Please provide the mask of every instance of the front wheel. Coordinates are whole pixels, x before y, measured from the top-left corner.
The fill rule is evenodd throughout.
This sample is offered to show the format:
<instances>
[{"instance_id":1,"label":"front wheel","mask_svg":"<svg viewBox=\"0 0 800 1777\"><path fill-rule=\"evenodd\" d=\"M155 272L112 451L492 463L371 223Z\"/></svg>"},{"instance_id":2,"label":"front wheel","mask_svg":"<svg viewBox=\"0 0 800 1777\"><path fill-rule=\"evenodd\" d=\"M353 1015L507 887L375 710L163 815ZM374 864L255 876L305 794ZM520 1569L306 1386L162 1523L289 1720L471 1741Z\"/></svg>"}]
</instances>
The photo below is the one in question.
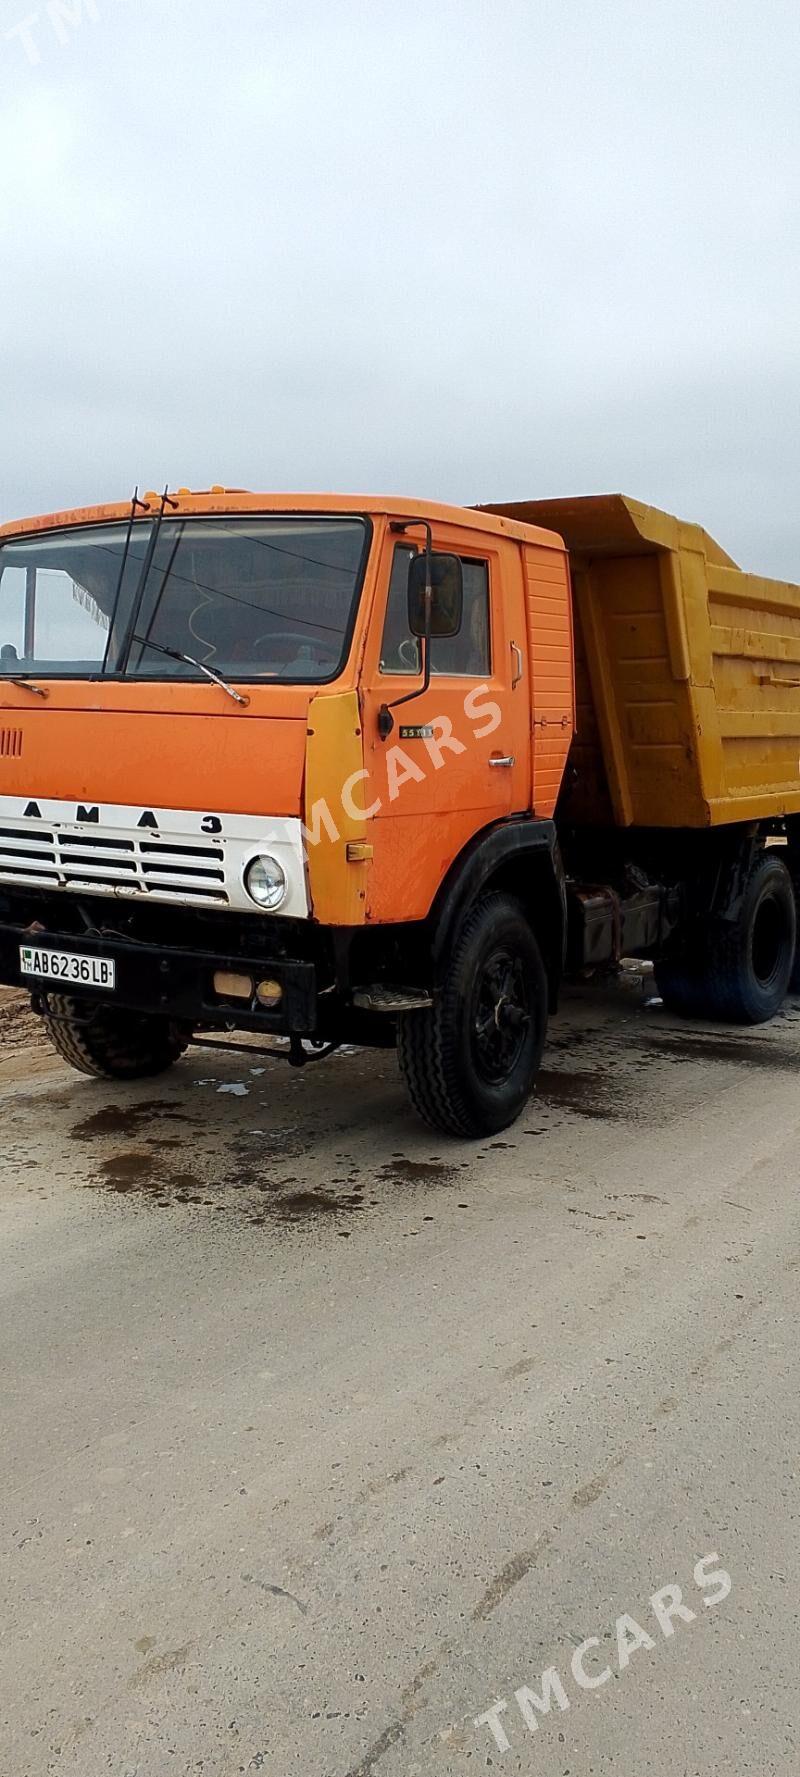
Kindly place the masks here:
<instances>
[{"instance_id":1,"label":"front wheel","mask_svg":"<svg viewBox=\"0 0 800 1777\"><path fill-rule=\"evenodd\" d=\"M401 1071L415 1109L431 1127L452 1135L472 1137L499 1132L514 1121L531 1095L546 1036L548 993L546 974L537 942L520 904L510 896L497 892L486 895L469 911L455 937L433 1008L402 1013L398 1021L398 1048Z\"/></svg>"},{"instance_id":2,"label":"front wheel","mask_svg":"<svg viewBox=\"0 0 800 1777\"><path fill-rule=\"evenodd\" d=\"M77 1071L96 1077L129 1081L156 1076L168 1070L183 1054L191 1039L191 1031L162 1016L137 1013L70 996L47 996L42 1013L46 1033L57 1052Z\"/></svg>"}]
</instances>

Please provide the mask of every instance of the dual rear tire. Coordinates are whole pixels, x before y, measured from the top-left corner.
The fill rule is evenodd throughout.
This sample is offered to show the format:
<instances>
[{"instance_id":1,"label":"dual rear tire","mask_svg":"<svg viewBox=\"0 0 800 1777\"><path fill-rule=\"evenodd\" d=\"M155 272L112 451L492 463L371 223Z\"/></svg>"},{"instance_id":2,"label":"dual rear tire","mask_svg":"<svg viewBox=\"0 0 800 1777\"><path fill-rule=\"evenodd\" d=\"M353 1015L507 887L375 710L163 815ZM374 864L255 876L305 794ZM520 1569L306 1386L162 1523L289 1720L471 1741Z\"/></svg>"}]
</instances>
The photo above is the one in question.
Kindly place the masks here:
<instances>
[{"instance_id":1,"label":"dual rear tire","mask_svg":"<svg viewBox=\"0 0 800 1777\"><path fill-rule=\"evenodd\" d=\"M654 973L658 989L666 1008L683 1016L743 1024L765 1023L778 1012L789 990L797 990L800 982L796 961L797 917L793 879L777 847L758 852L744 886L739 913L735 920L711 919L697 932L692 948L684 955L657 963Z\"/></svg>"}]
</instances>

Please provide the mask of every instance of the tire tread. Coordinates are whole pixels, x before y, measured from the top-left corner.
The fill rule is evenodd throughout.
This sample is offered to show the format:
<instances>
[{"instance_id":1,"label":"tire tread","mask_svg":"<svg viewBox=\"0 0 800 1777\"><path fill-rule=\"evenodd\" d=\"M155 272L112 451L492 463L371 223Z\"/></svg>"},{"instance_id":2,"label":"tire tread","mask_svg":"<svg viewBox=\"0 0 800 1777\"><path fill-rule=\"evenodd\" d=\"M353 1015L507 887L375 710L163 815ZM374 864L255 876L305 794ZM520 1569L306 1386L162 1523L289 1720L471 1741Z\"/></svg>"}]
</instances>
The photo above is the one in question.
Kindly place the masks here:
<instances>
[{"instance_id":1,"label":"tire tread","mask_svg":"<svg viewBox=\"0 0 800 1777\"><path fill-rule=\"evenodd\" d=\"M50 1042L63 1059L78 1072L97 1078L132 1080L156 1076L168 1070L187 1049L190 1037L179 1025L160 1017L124 1012L102 1006L95 1008L93 1018L87 1019L87 1003L70 996L50 996L43 1014L43 1023Z\"/></svg>"},{"instance_id":2,"label":"tire tread","mask_svg":"<svg viewBox=\"0 0 800 1777\"><path fill-rule=\"evenodd\" d=\"M508 895L497 890L484 896L470 910L459 930L449 960L445 982L432 1009L403 1013L398 1020L398 1054L401 1072L414 1108L428 1127L456 1136L471 1137L489 1132L469 1098L458 1062L457 1043L452 1039L458 1018L459 976L464 957L473 938L485 921L513 913L524 919L523 907Z\"/></svg>"}]
</instances>

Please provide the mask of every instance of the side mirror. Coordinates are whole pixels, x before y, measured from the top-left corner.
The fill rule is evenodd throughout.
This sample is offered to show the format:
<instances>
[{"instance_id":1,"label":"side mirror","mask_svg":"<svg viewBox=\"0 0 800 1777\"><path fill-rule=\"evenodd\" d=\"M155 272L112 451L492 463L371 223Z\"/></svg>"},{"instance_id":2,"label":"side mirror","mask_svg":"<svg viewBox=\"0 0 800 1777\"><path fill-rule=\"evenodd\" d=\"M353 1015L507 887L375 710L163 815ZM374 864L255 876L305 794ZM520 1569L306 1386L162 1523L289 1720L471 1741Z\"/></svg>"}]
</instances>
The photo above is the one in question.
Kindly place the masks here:
<instances>
[{"instance_id":1,"label":"side mirror","mask_svg":"<svg viewBox=\"0 0 800 1777\"><path fill-rule=\"evenodd\" d=\"M411 634L418 637L452 638L460 632L463 616L463 573L461 561L457 556L435 552L428 558L424 552L413 556L409 566L408 589L408 623ZM428 630L426 604L427 571L429 558L431 588L430 625Z\"/></svg>"}]
</instances>

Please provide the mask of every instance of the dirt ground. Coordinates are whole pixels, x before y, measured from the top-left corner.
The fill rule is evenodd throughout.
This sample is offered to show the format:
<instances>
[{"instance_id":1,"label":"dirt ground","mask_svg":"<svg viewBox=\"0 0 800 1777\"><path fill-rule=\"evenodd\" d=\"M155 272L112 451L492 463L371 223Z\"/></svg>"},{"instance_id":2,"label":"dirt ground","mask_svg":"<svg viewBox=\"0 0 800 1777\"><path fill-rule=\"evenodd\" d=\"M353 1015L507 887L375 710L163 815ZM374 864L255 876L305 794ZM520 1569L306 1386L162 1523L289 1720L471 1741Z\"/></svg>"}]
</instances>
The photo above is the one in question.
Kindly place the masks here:
<instances>
[{"instance_id":1,"label":"dirt ground","mask_svg":"<svg viewBox=\"0 0 800 1777\"><path fill-rule=\"evenodd\" d=\"M33 1058L31 1051L38 1052L43 1056L49 1052L46 1040L42 1034L40 1020L31 1012L28 994L0 986L0 1077L7 1080L14 1078L14 1068L20 1069L22 1054L25 1058L24 1069L28 1074Z\"/></svg>"}]
</instances>

